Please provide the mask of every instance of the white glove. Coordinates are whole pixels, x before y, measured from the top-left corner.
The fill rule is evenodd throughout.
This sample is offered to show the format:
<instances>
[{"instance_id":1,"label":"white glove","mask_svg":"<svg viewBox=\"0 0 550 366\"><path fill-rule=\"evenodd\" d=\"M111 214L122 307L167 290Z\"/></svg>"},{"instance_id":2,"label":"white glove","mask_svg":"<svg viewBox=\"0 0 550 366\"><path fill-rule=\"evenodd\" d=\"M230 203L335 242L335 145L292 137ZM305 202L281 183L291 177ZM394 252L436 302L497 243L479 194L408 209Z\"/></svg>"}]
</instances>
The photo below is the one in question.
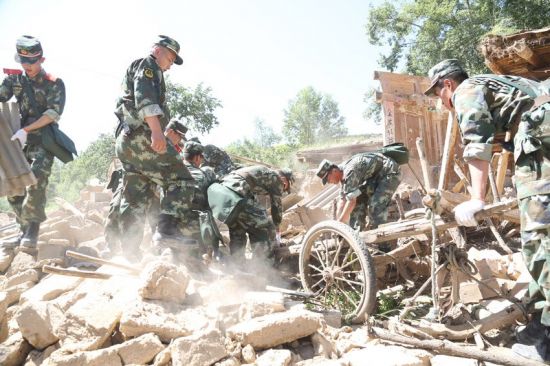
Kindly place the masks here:
<instances>
[{"instance_id":1,"label":"white glove","mask_svg":"<svg viewBox=\"0 0 550 366\"><path fill-rule=\"evenodd\" d=\"M483 209L485 205L484 201L477 199L471 199L460 204L454 208L455 218L458 224L463 226L474 227L478 225L477 221L473 215Z\"/></svg>"},{"instance_id":2,"label":"white glove","mask_svg":"<svg viewBox=\"0 0 550 366\"><path fill-rule=\"evenodd\" d=\"M20 129L11 137L11 141L19 140L20 143L22 147L26 144L27 137L27 133L24 129Z\"/></svg>"},{"instance_id":3,"label":"white glove","mask_svg":"<svg viewBox=\"0 0 550 366\"><path fill-rule=\"evenodd\" d=\"M282 243L281 235L280 233L276 233L276 243L278 247L281 247Z\"/></svg>"}]
</instances>

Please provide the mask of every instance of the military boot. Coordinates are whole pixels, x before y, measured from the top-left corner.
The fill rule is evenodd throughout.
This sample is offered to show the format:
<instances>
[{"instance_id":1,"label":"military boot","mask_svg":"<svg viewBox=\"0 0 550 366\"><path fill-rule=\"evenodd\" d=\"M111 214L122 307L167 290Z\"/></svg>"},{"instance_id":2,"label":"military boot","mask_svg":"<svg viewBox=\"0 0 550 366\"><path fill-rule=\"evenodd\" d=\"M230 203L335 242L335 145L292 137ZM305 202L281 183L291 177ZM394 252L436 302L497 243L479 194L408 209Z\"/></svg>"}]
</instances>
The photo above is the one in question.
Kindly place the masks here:
<instances>
[{"instance_id":1,"label":"military boot","mask_svg":"<svg viewBox=\"0 0 550 366\"><path fill-rule=\"evenodd\" d=\"M29 222L28 226L21 240L21 247L29 249L33 249L36 248L38 237L39 232L40 224L39 222Z\"/></svg>"},{"instance_id":2,"label":"military boot","mask_svg":"<svg viewBox=\"0 0 550 366\"><path fill-rule=\"evenodd\" d=\"M20 233L15 237L8 239L4 240L1 242L0 243L0 247L1 247L5 249L14 249L16 248L20 245L22 237L23 237L23 233Z\"/></svg>"}]
</instances>

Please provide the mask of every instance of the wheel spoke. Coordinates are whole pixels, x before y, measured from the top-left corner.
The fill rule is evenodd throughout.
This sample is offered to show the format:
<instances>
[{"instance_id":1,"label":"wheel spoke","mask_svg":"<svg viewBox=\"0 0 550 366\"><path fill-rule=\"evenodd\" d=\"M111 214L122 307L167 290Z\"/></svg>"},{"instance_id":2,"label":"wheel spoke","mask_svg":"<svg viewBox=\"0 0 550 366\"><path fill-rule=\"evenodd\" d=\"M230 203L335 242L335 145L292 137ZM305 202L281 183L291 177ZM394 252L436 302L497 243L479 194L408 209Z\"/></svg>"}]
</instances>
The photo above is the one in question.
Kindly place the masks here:
<instances>
[{"instance_id":1,"label":"wheel spoke","mask_svg":"<svg viewBox=\"0 0 550 366\"><path fill-rule=\"evenodd\" d=\"M353 299L351 299L347 292L343 290L339 287L337 283L335 283L336 288L343 294L350 303L350 304L354 306L354 311L356 310L358 306Z\"/></svg>"},{"instance_id":2,"label":"wheel spoke","mask_svg":"<svg viewBox=\"0 0 550 366\"><path fill-rule=\"evenodd\" d=\"M349 284L353 284L358 285L362 287L364 287L365 284L362 282L355 281L351 280L341 277L334 277L335 279L343 281Z\"/></svg>"},{"instance_id":3,"label":"wheel spoke","mask_svg":"<svg viewBox=\"0 0 550 366\"><path fill-rule=\"evenodd\" d=\"M329 261L328 257L329 247L327 243L326 242L325 235L323 235L321 241L325 249L325 255L326 263L325 268L328 268L329 266Z\"/></svg>"},{"instance_id":4,"label":"wheel spoke","mask_svg":"<svg viewBox=\"0 0 550 366\"><path fill-rule=\"evenodd\" d=\"M359 259L357 256L356 258L339 268L342 269L347 268L349 266L353 264L359 260Z\"/></svg>"},{"instance_id":5,"label":"wheel spoke","mask_svg":"<svg viewBox=\"0 0 550 366\"><path fill-rule=\"evenodd\" d=\"M320 280L311 286L310 286L312 290L319 284L324 281L324 278L321 278Z\"/></svg>"},{"instance_id":6,"label":"wheel spoke","mask_svg":"<svg viewBox=\"0 0 550 366\"><path fill-rule=\"evenodd\" d=\"M337 266L337 260L339 256L340 251L342 247L343 241L345 239L341 238L341 240L337 239L338 244L337 247L335 255L333 259L331 267L332 266L333 268L336 264Z\"/></svg>"},{"instance_id":7,"label":"wheel spoke","mask_svg":"<svg viewBox=\"0 0 550 366\"><path fill-rule=\"evenodd\" d=\"M316 254L316 257L317 259L320 263L323 269L327 269L326 268L324 261L321 257L322 257L315 246L313 246L313 250Z\"/></svg>"},{"instance_id":8,"label":"wheel spoke","mask_svg":"<svg viewBox=\"0 0 550 366\"><path fill-rule=\"evenodd\" d=\"M309 267L319 272L320 273L324 272L322 271L324 270L320 269L312 264L308 264L308 268Z\"/></svg>"}]
</instances>

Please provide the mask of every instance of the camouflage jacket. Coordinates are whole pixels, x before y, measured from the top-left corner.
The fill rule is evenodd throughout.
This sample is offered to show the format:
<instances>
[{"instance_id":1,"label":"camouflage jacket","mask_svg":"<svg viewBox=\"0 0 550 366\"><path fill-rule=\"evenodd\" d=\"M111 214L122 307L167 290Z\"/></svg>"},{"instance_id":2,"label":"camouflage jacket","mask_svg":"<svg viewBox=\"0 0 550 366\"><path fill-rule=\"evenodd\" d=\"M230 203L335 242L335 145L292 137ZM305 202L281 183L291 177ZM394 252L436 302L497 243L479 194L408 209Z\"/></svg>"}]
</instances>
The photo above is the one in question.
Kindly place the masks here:
<instances>
[{"instance_id":1,"label":"camouflage jacket","mask_svg":"<svg viewBox=\"0 0 550 366\"><path fill-rule=\"evenodd\" d=\"M463 141L465 147L463 157L466 161L476 159L490 161L492 154L492 145L495 141L495 133L503 132L516 127L523 112L530 108L533 102L529 96L517 89L483 75L472 77L462 82L455 91L452 98L452 102L456 111ZM503 76L511 80L534 84L536 88L537 83L521 77Z\"/></svg>"},{"instance_id":2,"label":"camouflage jacket","mask_svg":"<svg viewBox=\"0 0 550 366\"><path fill-rule=\"evenodd\" d=\"M242 196L251 198L257 195L269 195L271 203L271 216L276 227L280 225L282 218L282 204L283 184L278 174L273 170L264 166L251 166L236 170L225 176L222 180L222 184Z\"/></svg>"},{"instance_id":3,"label":"camouflage jacket","mask_svg":"<svg viewBox=\"0 0 550 366\"><path fill-rule=\"evenodd\" d=\"M56 122L59 121L65 105L65 87L62 80L51 75L42 70L35 78L31 79L23 72L19 70L12 70L14 72L5 77L0 87L0 102L8 102L14 95L18 103L21 117L22 128L44 115L46 115ZM37 105L33 106L30 98L25 91L24 83L28 83L33 91L36 104Z\"/></svg>"},{"instance_id":4,"label":"camouflage jacket","mask_svg":"<svg viewBox=\"0 0 550 366\"><path fill-rule=\"evenodd\" d=\"M117 102L115 113L120 120L124 122L132 129L140 127L148 127L145 121L145 117L158 116L161 122L161 128L164 129L168 123L170 116L166 99L166 88L163 73L153 56L149 55L148 57L136 60L128 68L122 84L123 93Z\"/></svg>"},{"instance_id":5,"label":"camouflage jacket","mask_svg":"<svg viewBox=\"0 0 550 366\"><path fill-rule=\"evenodd\" d=\"M340 194L342 198L349 201L364 193L367 194L372 194L377 184L378 180L389 174L399 174L400 170L399 165L392 159L381 154L371 153L361 153L355 155L350 159L339 166L343 173L343 177L341 183L341 189Z\"/></svg>"},{"instance_id":6,"label":"camouflage jacket","mask_svg":"<svg viewBox=\"0 0 550 366\"><path fill-rule=\"evenodd\" d=\"M232 171L242 167L238 164L233 163L229 155L223 150L214 145L209 144L204 147L204 161L203 165L208 166L213 168L218 178L220 178L228 174Z\"/></svg>"},{"instance_id":7,"label":"camouflage jacket","mask_svg":"<svg viewBox=\"0 0 550 366\"><path fill-rule=\"evenodd\" d=\"M191 174L194 180L193 185L194 185L193 200L193 209L202 211L209 210L207 195L207 189L212 183L216 181L216 177L214 172L210 167L202 168L197 168L190 163L186 161L183 162Z\"/></svg>"}]
</instances>

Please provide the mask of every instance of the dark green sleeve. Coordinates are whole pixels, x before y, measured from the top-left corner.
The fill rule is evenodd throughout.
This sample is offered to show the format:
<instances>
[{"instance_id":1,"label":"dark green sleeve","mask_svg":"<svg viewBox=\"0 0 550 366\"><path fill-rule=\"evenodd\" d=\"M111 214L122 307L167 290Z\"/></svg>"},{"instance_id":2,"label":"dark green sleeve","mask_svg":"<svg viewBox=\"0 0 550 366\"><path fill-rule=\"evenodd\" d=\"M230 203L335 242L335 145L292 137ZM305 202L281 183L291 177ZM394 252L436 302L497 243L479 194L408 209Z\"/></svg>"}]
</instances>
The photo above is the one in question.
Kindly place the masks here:
<instances>
[{"instance_id":1,"label":"dark green sleeve","mask_svg":"<svg viewBox=\"0 0 550 366\"><path fill-rule=\"evenodd\" d=\"M0 86L0 102L6 102L8 101L12 98L13 94L13 78L12 76L9 76L5 77Z\"/></svg>"},{"instance_id":2,"label":"dark green sleeve","mask_svg":"<svg viewBox=\"0 0 550 366\"><path fill-rule=\"evenodd\" d=\"M146 66L142 66L137 69L134 78L134 85L135 107L138 114L142 119L155 115L159 116L163 116L164 114L161 108L160 91L160 79L156 70L149 68Z\"/></svg>"},{"instance_id":3,"label":"dark green sleeve","mask_svg":"<svg viewBox=\"0 0 550 366\"><path fill-rule=\"evenodd\" d=\"M57 79L54 83L52 87L49 91L47 95L47 109L42 114L47 115L55 121L58 121L64 109L66 97L64 84L61 79Z\"/></svg>"}]
</instances>

